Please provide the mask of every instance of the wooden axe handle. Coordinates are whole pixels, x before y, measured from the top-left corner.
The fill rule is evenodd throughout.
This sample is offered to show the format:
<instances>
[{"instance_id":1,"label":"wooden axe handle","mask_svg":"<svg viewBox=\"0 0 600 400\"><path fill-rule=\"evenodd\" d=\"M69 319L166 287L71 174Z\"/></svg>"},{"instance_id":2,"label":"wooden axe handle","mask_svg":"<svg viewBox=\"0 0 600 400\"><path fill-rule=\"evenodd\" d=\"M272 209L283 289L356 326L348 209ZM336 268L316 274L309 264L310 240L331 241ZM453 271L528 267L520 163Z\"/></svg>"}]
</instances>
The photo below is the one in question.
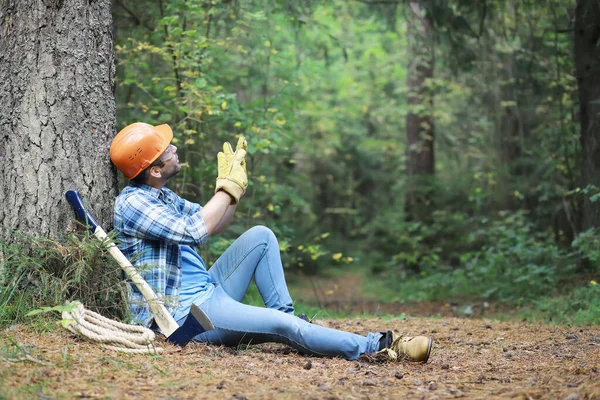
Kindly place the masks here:
<instances>
[{"instance_id":1,"label":"wooden axe handle","mask_svg":"<svg viewBox=\"0 0 600 400\"><path fill-rule=\"evenodd\" d=\"M90 230L96 237L107 245L109 252L119 264L148 302L156 322L166 337L168 337L180 327L163 304L160 299L131 263L123 254L117 246L110 240L105 232L99 225L90 213L85 208L80 194L74 190L69 190L66 194L66 198L73 207L79 219L87 224Z\"/></svg>"}]
</instances>

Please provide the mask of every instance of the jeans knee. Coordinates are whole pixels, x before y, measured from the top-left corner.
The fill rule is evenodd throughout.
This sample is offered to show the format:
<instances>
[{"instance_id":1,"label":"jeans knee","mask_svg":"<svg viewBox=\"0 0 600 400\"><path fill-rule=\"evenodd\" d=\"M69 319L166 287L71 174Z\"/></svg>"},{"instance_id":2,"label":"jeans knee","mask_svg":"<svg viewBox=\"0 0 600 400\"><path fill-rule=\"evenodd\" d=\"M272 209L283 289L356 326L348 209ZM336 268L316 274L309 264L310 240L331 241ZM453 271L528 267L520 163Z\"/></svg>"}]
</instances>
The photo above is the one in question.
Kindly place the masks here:
<instances>
[{"instance_id":1,"label":"jeans knee","mask_svg":"<svg viewBox=\"0 0 600 400\"><path fill-rule=\"evenodd\" d=\"M265 226L259 225L258 225L251 228L246 232L262 241L263 240L267 243L271 242L276 240L275 234L272 231L272 230Z\"/></svg>"},{"instance_id":2,"label":"jeans knee","mask_svg":"<svg viewBox=\"0 0 600 400\"><path fill-rule=\"evenodd\" d=\"M303 327L302 323L305 322L294 316L289 314L281 313L280 311L274 310L277 317L276 321L273 326L274 333L281 335L289 339L296 338L295 341L299 341L304 335Z\"/></svg>"}]
</instances>

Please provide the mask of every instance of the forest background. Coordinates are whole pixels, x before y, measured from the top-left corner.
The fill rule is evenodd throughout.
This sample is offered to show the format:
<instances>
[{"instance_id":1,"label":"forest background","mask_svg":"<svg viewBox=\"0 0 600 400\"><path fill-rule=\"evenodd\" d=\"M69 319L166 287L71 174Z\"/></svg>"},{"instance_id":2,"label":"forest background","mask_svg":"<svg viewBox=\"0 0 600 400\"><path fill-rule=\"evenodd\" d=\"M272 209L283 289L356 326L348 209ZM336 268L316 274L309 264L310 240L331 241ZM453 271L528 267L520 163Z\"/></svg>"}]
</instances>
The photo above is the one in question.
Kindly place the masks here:
<instances>
[{"instance_id":1,"label":"forest background","mask_svg":"<svg viewBox=\"0 0 600 400\"><path fill-rule=\"evenodd\" d=\"M582 324L600 323L600 201L599 133L589 116L599 99L586 92L594 77L577 79L592 51L577 45L576 12L586 7L571 0L523 1L336 0L264 1L239 0L205 1L162 0L147 2L113 1L117 130L134 121L171 124L184 168L170 187L193 202L205 203L215 191L216 154L224 143L244 134L249 143L248 166L250 185L228 234L213 238L199 250L210 265L242 231L259 224L269 226L279 238L282 257L292 286L349 273L364 276L364 297L386 303L430 301L460 305L462 315L471 316L475 305L501 304L514 315L534 320ZM112 279L88 283L95 270L106 263L92 240L69 237L81 249L79 258L64 250L74 243L31 241L3 243L4 276L0 281L1 322L20 320L31 309L75 296L111 315L124 315L113 299L122 295L115 266Z\"/></svg>"}]
</instances>

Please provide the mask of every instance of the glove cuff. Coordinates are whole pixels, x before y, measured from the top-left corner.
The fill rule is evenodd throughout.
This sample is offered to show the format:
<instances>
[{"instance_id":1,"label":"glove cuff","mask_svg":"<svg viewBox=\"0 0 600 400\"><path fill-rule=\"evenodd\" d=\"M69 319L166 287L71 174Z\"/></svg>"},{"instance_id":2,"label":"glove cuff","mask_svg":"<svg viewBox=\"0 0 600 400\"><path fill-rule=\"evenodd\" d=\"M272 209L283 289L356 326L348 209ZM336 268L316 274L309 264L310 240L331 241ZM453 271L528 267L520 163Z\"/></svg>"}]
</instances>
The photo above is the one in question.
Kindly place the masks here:
<instances>
[{"instance_id":1,"label":"glove cuff","mask_svg":"<svg viewBox=\"0 0 600 400\"><path fill-rule=\"evenodd\" d=\"M219 178L216 182L215 193L221 190L226 192L234 198L232 204L237 204L245 192L245 188L244 188L238 183L232 180L225 178Z\"/></svg>"}]
</instances>

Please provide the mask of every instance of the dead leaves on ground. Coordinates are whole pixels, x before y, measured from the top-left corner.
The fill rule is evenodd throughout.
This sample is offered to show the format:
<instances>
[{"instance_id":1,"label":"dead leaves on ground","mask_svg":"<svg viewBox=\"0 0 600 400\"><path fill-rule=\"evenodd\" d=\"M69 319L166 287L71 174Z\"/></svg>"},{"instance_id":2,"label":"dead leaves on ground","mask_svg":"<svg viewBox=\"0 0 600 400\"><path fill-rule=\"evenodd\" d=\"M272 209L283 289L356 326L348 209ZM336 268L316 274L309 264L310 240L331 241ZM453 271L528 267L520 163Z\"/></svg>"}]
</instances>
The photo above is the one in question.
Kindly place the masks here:
<instances>
[{"instance_id":1,"label":"dead leaves on ground","mask_svg":"<svg viewBox=\"0 0 600 400\"><path fill-rule=\"evenodd\" d=\"M326 325L354 332L393 330L410 334L424 334L434 337L434 348L428 364L374 361L368 357L355 361L327 358L305 357L283 345L268 344L230 348L193 343L181 349L165 342L166 352L159 356L121 354L104 350L74 337L66 331L38 333L31 327L18 327L0 334L0 397L15 398L80 398L171 399L203 398L252 399L285 398L322 399L409 398L442 399L453 398L600 399L600 327L565 327L451 318L434 319L410 318L404 320L363 319L320 321ZM19 349L26 349L26 353L19 357Z\"/></svg>"}]
</instances>

